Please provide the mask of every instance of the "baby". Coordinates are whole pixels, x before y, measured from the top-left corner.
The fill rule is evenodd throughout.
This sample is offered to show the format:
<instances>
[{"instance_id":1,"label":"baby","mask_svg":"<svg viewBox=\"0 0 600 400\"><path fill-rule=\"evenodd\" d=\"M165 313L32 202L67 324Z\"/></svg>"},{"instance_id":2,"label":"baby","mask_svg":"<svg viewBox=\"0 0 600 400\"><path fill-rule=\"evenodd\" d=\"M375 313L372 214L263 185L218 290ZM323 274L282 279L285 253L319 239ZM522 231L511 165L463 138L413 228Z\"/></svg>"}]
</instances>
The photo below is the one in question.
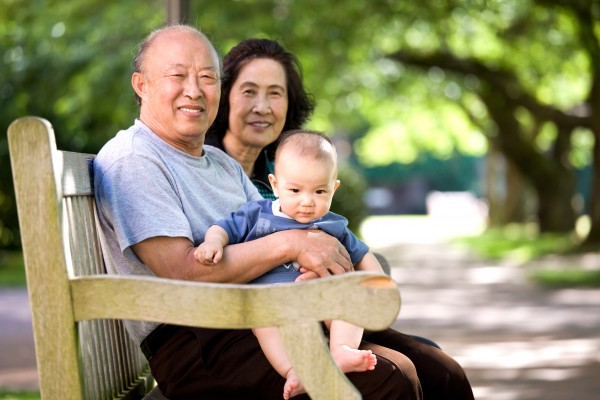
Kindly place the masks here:
<instances>
[{"instance_id":1,"label":"baby","mask_svg":"<svg viewBox=\"0 0 600 400\"><path fill-rule=\"evenodd\" d=\"M276 151L274 173L268 176L277 200L261 200L247 203L227 219L219 221L207 231L204 242L195 250L195 257L199 262L210 265L219 262L223 254L223 248L228 244L252 240L284 229L320 229L338 238L347 250L356 269L383 272L378 261L365 244L358 239L347 227L347 219L329 211L333 196L340 183L337 179L337 154L331 140L325 135L319 132L304 130L293 130L282 134ZM326 321L330 334L330 349L333 359L343 372L360 372L374 369L377 361L372 351L358 350L364 329L343 321ZM283 397L287 399L305 392L284 350L277 328L256 328L254 332L269 362L286 380ZM293 282L301 273L296 263L289 263L273 269L250 283L272 283Z\"/></svg>"}]
</instances>

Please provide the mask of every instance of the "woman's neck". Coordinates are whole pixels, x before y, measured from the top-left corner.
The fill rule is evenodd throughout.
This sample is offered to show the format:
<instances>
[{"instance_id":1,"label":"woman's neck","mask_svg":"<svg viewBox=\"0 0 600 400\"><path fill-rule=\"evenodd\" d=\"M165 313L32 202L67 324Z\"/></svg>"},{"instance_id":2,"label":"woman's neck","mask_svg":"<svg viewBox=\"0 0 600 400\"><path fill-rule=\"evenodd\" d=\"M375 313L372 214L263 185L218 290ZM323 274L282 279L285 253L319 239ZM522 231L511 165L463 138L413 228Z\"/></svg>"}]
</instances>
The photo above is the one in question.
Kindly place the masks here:
<instances>
[{"instance_id":1,"label":"woman's neck","mask_svg":"<svg viewBox=\"0 0 600 400\"><path fill-rule=\"evenodd\" d=\"M255 163L262 150L263 149L247 146L237 140L233 134L226 133L223 139L223 146L227 154L236 160L242 167L247 176L251 177L254 171Z\"/></svg>"}]
</instances>

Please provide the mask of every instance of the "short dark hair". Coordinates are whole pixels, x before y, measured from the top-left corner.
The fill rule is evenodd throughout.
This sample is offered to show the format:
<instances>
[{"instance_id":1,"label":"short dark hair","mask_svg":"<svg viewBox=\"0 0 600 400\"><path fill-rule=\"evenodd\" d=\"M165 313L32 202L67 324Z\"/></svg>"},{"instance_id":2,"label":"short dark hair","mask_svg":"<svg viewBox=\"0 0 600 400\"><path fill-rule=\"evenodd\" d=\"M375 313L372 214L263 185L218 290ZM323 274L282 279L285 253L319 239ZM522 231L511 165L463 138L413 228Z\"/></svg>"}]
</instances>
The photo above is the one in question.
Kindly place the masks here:
<instances>
[{"instance_id":1,"label":"short dark hair","mask_svg":"<svg viewBox=\"0 0 600 400\"><path fill-rule=\"evenodd\" d=\"M301 66L296 57L275 40L252 38L243 41L231 49L223 59L223 74L219 109L215 120L206 135L215 135L221 143L229 125L229 114L230 110L229 97L233 84L236 80L242 68L252 60L257 59L271 59L281 64L285 72L287 83L288 101L289 103L283 130L296 129L301 128L313 112L315 105L314 99L304 88ZM276 145L272 143L267 147L268 155L273 156Z\"/></svg>"},{"instance_id":2,"label":"short dark hair","mask_svg":"<svg viewBox=\"0 0 600 400\"><path fill-rule=\"evenodd\" d=\"M337 169L337 154L335 146L333 142L324 132L306 129L294 129L283 132L276 142L275 163L275 170L277 167L277 163L281 153L285 148L290 147L298 154L303 157L307 157L318 160L332 160ZM286 162L284 160L280 162Z\"/></svg>"}]
</instances>

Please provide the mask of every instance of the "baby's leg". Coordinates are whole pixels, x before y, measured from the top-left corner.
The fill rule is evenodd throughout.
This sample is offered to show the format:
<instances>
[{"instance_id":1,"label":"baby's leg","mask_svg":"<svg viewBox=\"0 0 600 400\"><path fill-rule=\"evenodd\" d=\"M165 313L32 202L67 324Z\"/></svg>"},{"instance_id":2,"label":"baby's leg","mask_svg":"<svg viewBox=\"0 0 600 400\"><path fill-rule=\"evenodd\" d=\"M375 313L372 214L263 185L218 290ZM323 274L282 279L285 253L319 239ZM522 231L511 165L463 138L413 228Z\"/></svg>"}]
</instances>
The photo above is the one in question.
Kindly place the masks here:
<instances>
[{"instance_id":1,"label":"baby's leg","mask_svg":"<svg viewBox=\"0 0 600 400\"><path fill-rule=\"evenodd\" d=\"M360 372L374 369L377 362L376 356L370 350L358 350L362 336L363 329L344 321L332 321L330 327L330 348L331 354L335 362L344 373L351 372Z\"/></svg>"},{"instance_id":2,"label":"baby's leg","mask_svg":"<svg viewBox=\"0 0 600 400\"><path fill-rule=\"evenodd\" d=\"M268 328L257 328L253 330L265 355L273 367L282 377L286 378L283 395L284 399L288 399L292 397L305 392L286 354L282 339L277 328L270 327Z\"/></svg>"}]
</instances>

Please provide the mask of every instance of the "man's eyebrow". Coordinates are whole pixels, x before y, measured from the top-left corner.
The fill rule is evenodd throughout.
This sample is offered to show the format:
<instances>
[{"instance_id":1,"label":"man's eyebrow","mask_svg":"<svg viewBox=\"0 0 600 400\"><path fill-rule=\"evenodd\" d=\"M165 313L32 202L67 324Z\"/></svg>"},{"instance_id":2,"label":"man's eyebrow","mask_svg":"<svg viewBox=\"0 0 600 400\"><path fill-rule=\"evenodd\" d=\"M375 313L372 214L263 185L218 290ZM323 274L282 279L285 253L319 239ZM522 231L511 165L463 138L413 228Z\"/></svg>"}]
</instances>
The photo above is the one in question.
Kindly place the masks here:
<instances>
[{"instance_id":1,"label":"man's eyebrow","mask_svg":"<svg viewBox=\"0 0 600 400\"><path fill-rule=\"evenodd\" d=\"M167 68L185 68L186 66L182 64L178 63L174 64L167 64Z\"/></svg>"},{"instance_id":2,"label":"man's eyebrow","mask_svg":"<svg viewBox=\"0 0 600 400\"><path fill-rule=\"evenodd\" d=\"M178 63L174 63L176 64L169 64L167 65L167 69L184 68L188 68L189 66L184 64ZM202 67L198 70L211 70L218 71L218 68L215 66L204 66L206 67Z\"/></svg>"}]
</instances>

